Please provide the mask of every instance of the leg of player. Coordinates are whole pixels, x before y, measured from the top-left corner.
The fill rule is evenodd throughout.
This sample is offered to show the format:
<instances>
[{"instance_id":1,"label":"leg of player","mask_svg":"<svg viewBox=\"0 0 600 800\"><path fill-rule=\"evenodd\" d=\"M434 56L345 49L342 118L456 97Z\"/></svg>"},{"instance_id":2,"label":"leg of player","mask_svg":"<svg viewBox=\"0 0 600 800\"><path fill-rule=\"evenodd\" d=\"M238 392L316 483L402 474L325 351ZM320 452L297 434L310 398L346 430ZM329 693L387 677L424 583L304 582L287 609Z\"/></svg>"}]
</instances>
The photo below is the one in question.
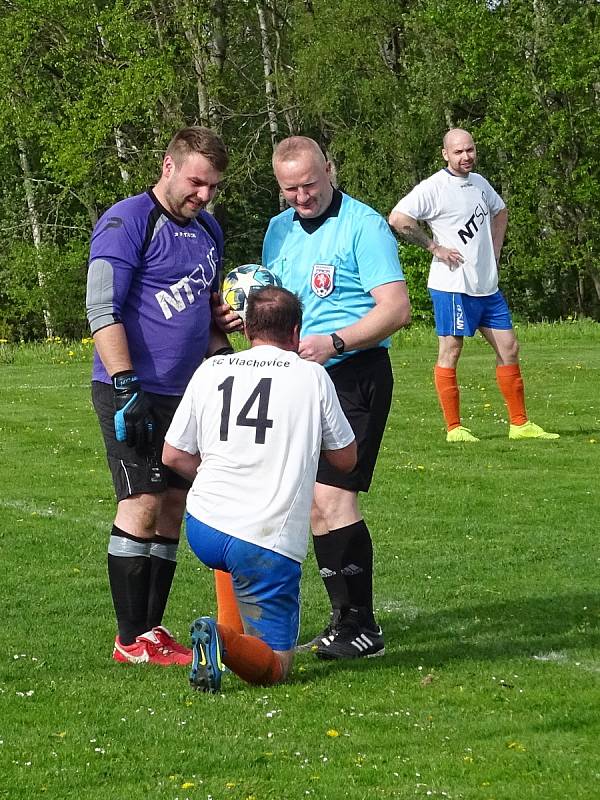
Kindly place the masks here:
<instances>
[{"instance_id":1,"label":"leg of player","mask_svg":"<svg viewBox=\"0 0 600 800\"><path fill-rule=\"evenodd\" d=\"M199 617L191 626L193 659L189 682L195 688L212 692L219 690L225 666L247 682L259 685L269 685L285 680L290 668L299 625L301 565L295 560L216 530L188 514L186 524L186 533L192 550L201 561L227 579L227 591L233 589L239 618L244 622L242 631L216 621L209 617Z\"/></svg>"},{"instance_id":2,"label":"leg of player","mask_svg":"<svg viewBox=\"0 0 600 800\"><path fill-rule=\"evenodd\" d=\"M258 637L239 633L231 628L217 623L209 617L200 617L192 624L191 631L194 658L190 674L190 683L194 688L207 692L216 692L220 690L222 676L226 666L244 681L253 685L267 686L282 682L287 678L293 659L293 650L276 651Z\"/></svg>"},{"instance_id":3,"label":"leg of player","mask_svg":"<svg viewBox=\"0 0 600 800\"><path fill-rule=\"evenodd\" d=\"M513 329L498 329L481 327L480 332L492 347L496 355L496 376L498 385L506 404L510 420L509 439L542 439L551 440L559 438L559 434L546 432L538 425L530 421L526 411L524 391L524 387L519 364L519 347Z\"/></svg>"},{"instance_id":4,"label":"leg of player","mask_svg":"<svg viewBox=\"0 0 600 800\"><path fill-rule=\"evenodd\" d=\"M184 656L185 660L178 659L177 663L191 663L191 650L176 641L169 631L161 624L170 592L176 568L177 553L187 491L178 488L170 487L161 496L160 509L156 525L156 532L151 544L150 555L151 568L147 612L146 629L153 632L160 641L162 646Z\"/></svg>"},{"instance_id":5,"label":"leg of player","mask_svg":"<svg viewBox=\"0 0 600 800\"><path fill-rule=\"evenodd\" d=\"M311 511L311 528L313 535L313 545L320 575L322 579L330 601L331 609L329 622L318 634L308 641L295 647L297 652L315 652L322 643L332 640L336 632L343 613L346 613L350 605L347 582L342 572L342 557L343 543L338 540L344 537L342 532L338 537L337 531L329 532L327 522L314 499ZM357 515L353 514L351 518L355 519Z\"/></svg>"},{"instance_id":6,"label":"leg of player","mask_svg":"<svg viewBox=\"0 0 600 800\"><path fill-rule=\"evenodd\" d=\"M469 429L461 425L460 410L460 396L456 373L458 361L462 351L464 338L460 336L449 335L438 337L438 358L434 371L434 381L439 401L444 417L447 429L447 442L474 442L478 441L477 437L473 436Z\"/></svg>"},{"instance_id":7,"label":"leg of player","mask_svg":"<svg viewBox=\"0 0 600 800\"><path fill-rule=\"evenodd\" d=\"M349 658L363 656L382 655L384 651L383 635L375 620L373 605L373 551L370 533L359 510L357 493L317 482L315 489L312 518L315 553L323 581L329 596L332 608L330 623L324 631L302 649L314 649L318 656L324 658Z\"/></svg>"},{"instance_id":8,"label":"leg of player","mask_svg":"<svg viewBox=\"0 0 600 800\"><path fill-rule=\"evenodd\" d=\"M173 530L166 530L171 536L156 536L156 528L161 516L162 494L144 494L131 496L119 502L108 550L108 567L110 584L119 631L112 654L115 660L128 663L187 664L191 663L191 651L176 643L172 636L160 624L173 577L176 541L172 536Z\"/></svg>"},{"instance_id":9,"label":"leg of player","mask_svg":"<svg viewBox=\"0 0 600 800\"><path fill-rule=\"evenodd\" d=\"M217 620L218 624L227 626L240 633L244 632L243 626L234 590L232 578L230 573L217 569L214 570L215 589L217 604Z\"/></svg>"}]
</instances>

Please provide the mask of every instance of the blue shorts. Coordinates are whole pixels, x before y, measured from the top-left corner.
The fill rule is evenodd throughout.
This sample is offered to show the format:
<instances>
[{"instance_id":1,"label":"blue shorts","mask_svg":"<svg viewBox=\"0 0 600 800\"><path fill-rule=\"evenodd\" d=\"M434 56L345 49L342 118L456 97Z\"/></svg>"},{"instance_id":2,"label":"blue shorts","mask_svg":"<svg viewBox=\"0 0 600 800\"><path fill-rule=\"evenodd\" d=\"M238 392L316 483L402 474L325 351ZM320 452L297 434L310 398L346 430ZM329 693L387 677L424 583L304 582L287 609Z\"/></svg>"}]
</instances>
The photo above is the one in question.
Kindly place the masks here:
<instances>
[{"instance_id":1,"label":"blue shorts","mask_svg":"<svg viewBox=\"0 0 600 800\"><path fill-rule=\"evenodd\" d=\"M463 336L472 337L480 327L501 330L509 330L513 327L510 312L504 296L499 290L494 295L484 296L472 296L464 294L428 289L433 302L437 336Z\"/></svg>"},{"instance_id":2,"label":"blue shorts","mask_svg":"<svg viewBox=\"0 0 600 800\"><path fill-rule=\"evenodd\" d=\"M186 512L186 533L191 548L198 558L210 568L228 572L232 575L234 589L244 627L245 633L258 637L265 642L274 650L285 651L294 648L298 637L300 617L300 589L301 565L293 559L229 535L202 523Z\"/></svg>"}]
</instances>

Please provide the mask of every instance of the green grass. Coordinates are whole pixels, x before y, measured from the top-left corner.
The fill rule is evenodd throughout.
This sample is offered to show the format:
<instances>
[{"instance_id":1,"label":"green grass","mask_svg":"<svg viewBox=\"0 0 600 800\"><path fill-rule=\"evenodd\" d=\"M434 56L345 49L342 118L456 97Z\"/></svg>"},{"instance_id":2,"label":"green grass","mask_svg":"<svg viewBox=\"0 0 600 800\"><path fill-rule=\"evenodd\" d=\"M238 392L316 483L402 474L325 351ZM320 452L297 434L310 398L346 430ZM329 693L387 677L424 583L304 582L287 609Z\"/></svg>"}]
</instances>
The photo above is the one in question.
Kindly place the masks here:
<instances>
[{"instance_id":1,"label":"green grass","mask_svg":"<svg viewBox=\"0 0 600 800\"><path fill-rule=\"evenodd\" d=\"M600 326L586 322L519 329L529 411L533 420L562 434L558 442L510 442L489 348L482 341L467 342L459 370L465 421L482 440L478 445L447 445L432 383L436 339L430 330L415 328L396 336L392 353L396 379L395 398L374 484L362 503L376 546L376 606L387 637L387 656L363 663L325 663L308 654L297 657L289 685L254 689L227 675L222 696L197 695L188 690L185 670L123 667L110 661L114 622L104 563L114 504L103 449L89 398L89 344L0 348L1 581L0 674L0 798L51 798L211 800L318 800L434 797L473 800L592 799L600 794L600 610L598 545L600 433ZM211 577L183 543L166 622L183 640L194 615L215 611ZM304 577L303 635L312 635L325 621L327 606L312 555Z\"/></svg>"}]
</instances>

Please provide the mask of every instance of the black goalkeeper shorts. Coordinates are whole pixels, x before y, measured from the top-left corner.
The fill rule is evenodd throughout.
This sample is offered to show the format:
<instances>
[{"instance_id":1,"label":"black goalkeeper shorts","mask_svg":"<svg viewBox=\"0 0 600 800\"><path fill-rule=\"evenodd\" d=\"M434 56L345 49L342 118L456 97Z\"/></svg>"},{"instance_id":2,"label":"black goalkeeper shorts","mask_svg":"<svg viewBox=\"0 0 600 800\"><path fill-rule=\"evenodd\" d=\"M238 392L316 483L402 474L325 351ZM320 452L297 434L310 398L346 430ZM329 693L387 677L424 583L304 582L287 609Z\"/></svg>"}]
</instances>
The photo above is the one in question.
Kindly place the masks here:
<instances>
[{"instance_id":1,"label":"black goalkeeper shorts","mask_svg":"<svg viewBox=\"0 0 600 800\"><path fill-rule=\"evenodd\" d=\"M105 444L108 463L111 471L117 502L135 494L164 492L168 488L176 488L188 491L191 483L164 465L161 458L165 435L181 399L181 396L168 396L148 393L156 425L154 454L146 457L139 454L134 448L116 440L114 425L114 405L112 385L93 380L92 385L92 401L98 417Z\"/></svg>"},{"instance_id":2,"label":"black goalkeeper shorts","mask_svg":"<svg viewBox=\"0 0 600 800\"><path fill-rule=\"evenodd\" d=\"M386 424L391 404L393 385L392 369L387 348L379 347L350 356L327 370L335 386L343 410L355 435L358 453L357 466L349 473L342 473L327 462L324 456L320 458L316 482L356 492L367 492L370 486Z\"/></svg>"}]
</instances>

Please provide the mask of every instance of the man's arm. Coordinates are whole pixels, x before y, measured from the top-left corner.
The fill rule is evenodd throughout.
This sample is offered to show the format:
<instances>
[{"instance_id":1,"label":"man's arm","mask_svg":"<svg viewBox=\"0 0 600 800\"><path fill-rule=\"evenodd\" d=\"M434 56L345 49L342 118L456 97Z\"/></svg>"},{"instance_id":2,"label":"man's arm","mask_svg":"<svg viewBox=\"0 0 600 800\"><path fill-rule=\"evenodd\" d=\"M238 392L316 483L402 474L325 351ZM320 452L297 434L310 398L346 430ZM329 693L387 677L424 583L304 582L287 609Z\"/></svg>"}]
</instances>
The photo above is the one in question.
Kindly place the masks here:
<instances>
[{"instance_id":1,"label":"man's arm","mask_svg":"<svg viewBox=\"0 0 600 800\"><path fill-rule=\"evenodd\" d=\"M193 481L196 476L197 470L201 462L200 454L192 454L174 447L165 441L162 454L162 463L189 481Z\"/></svg>"},{"instance_id":2,"label":"man's arm","mask_svg":"<svg viewBox=\"0 0 600 800\"><path fill-rule=\"evenodd\" d=\"M127 339L124 327L122 323L114 323L100 329L93 334L94 344L100 358L109 376L122 372L128 371L133 369L129 351Z\"/></svg>"},{"instance_id":3,"label":"man's arm","mask_svg":"<svg viewBox=\"0 0 600 800\"><path fill-rule=\"evenodd\" d=\"M508 223L508 212L506 208L502 208L491 220L491 233L496 263L499 264L501 252Z\"/></svg>"},{"instance_id":4,"label":"man's arm","mask_svg":"<svg viewBox=\"0 0 600 800\"><path fill-rule=\"evenodd\" d=\"M390 226L396 231L398 235L408 243L419 246L431 253L434 257L446 264L452 269L456 269L465 260L458 250L451 248L447 248L433 241L423 230L419 225L417 220L401 212L393 210L389 217Z\"/></svg>"},{"instance_id":5,"label":"man's arm","mask_svg":"<svg viewBox=\"0 0 600 800\"><path fill-rule=\"evenodd\" d=\"M344 340L346 350L366 349L376 345L394 332L410 324L411 314L410 303L405 281L394 281L374 288L370 293L375 301L375 306L361 319L349 326L339 329L335 332ZM314 334L301 339L299 353L302 358L323 364L336 354L330 334Z\"/></svg>"},{"instance_id":6,"label":"man's arm","mask_svg":"<svg viewBox=\"0 0 600 800\"><path fill-rule=\"evenodd\" d=\"M206 354L207 358L219 352L229 351L233 354L233 350L226 334L218 327L216 322L213 317L209 332L209 337Z\"/></svg>"},{"instance_id":7,"label":"man's arm","mask_svg":"<svg viewBox=\"0 0 600 800\"><path fill-rule=\"evenodd\" d=\"M357 461L357 448L355 440L348 445L340 449L334 450L323 450L322 453L330 465L344 473L350 473L355 466Z\"/></svg>"}]
</instances>

